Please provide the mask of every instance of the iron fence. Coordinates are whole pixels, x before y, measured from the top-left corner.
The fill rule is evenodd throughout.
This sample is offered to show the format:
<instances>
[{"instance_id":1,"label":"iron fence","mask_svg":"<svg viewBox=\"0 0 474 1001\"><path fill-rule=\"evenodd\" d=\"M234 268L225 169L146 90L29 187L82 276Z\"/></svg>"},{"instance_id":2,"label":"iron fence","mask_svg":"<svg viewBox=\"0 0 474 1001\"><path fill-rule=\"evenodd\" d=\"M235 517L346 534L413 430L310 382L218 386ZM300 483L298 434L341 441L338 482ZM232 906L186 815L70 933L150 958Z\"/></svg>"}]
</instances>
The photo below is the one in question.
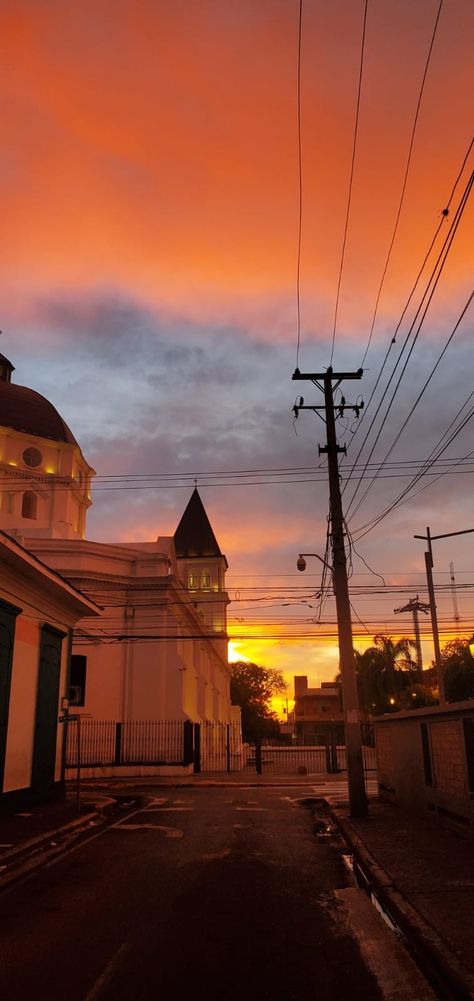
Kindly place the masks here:
<instances>
[{"instance_id":1,"label":"iron fence","mask_svg":"<svg viewBox=\"0 0 474 1001\"><path fill-rule=\"evenodd\" d=\"M330 770L327 745L291 744L293 745L262 744L260 748L254 745L250 746L247 761L247 769L278 774L300 774L323 773Z\"/></svg>"},{"instance_id":2,"label":"iron fence","mask_svg":"<svg viewBox=\"0 0 474 1001\"><path fill-rule=\"evenodd\" d=\"M83 719L69 722L67 729L66 756L66 767L76 767L79 763L83 766L97 767L114 765L187 764L192 763L192 738L190 755L189 727L192 735L192 725L186 721L136 721L120 722Z\"/></svg>"},{"instance_id":3,"label":"iron fence","mask_svg":"<svg viewBox=\"0 0 474 1001\"><path fill-rule=\"evenodd\" d=\"M195 725L194 758L196 770L202 772L229 772L242 770L246 762L246 753L242 738L240 723L212 722L205 722Z\"/></svg>"},{"instance_id":4,"label":"iron fence","mask_svg":"<svg viewBox=\"0 0 474 1001\"><path fill-rule=\"evenodd\" d=\"M85 766L103 766L115 764L116 726L115 721L104 721L83 719L68 722L66 744L66 767L75 767L79 763Z\"/></svg>"},{"instance_id":5,"label":"iron fence","mask_svg":"<svg viewBox=\"0 0 474 1001\"><path fill-rule=\"evenodd\" d=\"M290 745L263 743L259 745L249 745L246 760L246 767L248 771L268 772L278 774L334 774L346 771L346 746L329 742L322 744L310 744L305 741L301 743L294 742ZM363 746L363 762L365 772L376 769L376 755L375 748L368 746Z\"/></svg>"},{"instance_id":6,"label":"iron fence","mask_svg":"<svg viewBox=\"0 0 474 1001\"><path fill-rule=\"evenodd\" d=\"M178 764L183 762L185 738L185 723L181 721L129 721L121 724L121 737L120 764Z\"/></svg>"},{"instance_id":7,"label":"iron fence","mask_svg":"<svg viewBox=\"0 0 474 1001\"><path fill-rule=\"evenodd\" d=\"M324 744L292 743L266 743L254 745L243 743L240 724L231 722L206 722L147 720L120 722L77 718L68 722L66 744L66 768L81 766L90 767L160 765L193 765L195 773L251 771L287 774L312 774L335 773L346 770L346 749L331 739ZM376 768L375 747L363 746L364 769L368 771Z\"/></svg>"}]
</instances>

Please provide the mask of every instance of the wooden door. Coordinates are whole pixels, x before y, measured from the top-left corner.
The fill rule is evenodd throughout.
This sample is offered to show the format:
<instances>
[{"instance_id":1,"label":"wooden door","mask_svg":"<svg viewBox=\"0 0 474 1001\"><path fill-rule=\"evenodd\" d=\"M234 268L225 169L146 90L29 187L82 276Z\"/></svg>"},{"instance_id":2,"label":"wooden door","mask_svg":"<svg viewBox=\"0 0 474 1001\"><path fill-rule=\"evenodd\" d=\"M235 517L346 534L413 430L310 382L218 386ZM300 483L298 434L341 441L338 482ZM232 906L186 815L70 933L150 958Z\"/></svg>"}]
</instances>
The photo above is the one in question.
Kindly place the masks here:
<instances>
[{"instance_id":1,"label":"wooden door","mask_svg":"<svg viewBox=\"0 0 474 1001\"><path fill-rule=\"evenodd\" d=\"M35 793L45 794L52 789L54 783L57 741L57 734L59 707L59 695L62 641L65 635L50 627L44 626L41 633L34 741L31 786Z\"/></svg>"}]
</instances>

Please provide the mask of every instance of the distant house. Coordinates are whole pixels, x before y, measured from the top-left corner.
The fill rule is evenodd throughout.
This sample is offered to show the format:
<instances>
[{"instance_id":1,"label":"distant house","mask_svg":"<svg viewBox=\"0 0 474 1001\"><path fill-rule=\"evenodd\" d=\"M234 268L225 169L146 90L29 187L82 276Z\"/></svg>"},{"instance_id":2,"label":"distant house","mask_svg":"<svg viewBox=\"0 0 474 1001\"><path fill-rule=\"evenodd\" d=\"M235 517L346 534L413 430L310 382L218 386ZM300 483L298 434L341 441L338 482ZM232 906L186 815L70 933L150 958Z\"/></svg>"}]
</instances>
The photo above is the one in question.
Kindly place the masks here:
<instances>
[{"instance_id":1,"label":"distant house","mask_svg":"<svg viewBox=\"0 0 474 1001\"><path fill-rule=\"evenodd\" d=\"M174 536L161 536L148 543L107 543L86 541L86 514L91 502L90 489L94 473L69 427L51 403L35 391L12 383L13 364L0 354L0 527L88 597L91 614L84 605L80 622L74 630L71 669L71 696L77 712L95 719L108 721L178 720L198 722L229 722L239 718L230 701L230 676L227 653L227 593L225 587L226 559L219 547L197 489L192 494ZM100 622L95 617L95 604L101 607Z\"/></svg>"},{"instance_id":2,"label":"distant house","mask_svg":"<svg viewBox=\"0 0 474 1001\"><path fill-rule=\"evenodd\" d=\"M93 603L6 534L0 533L0 805L12 805L57 796L62 793L64 776L63 757L64 725L59 722L69 690L69 661L73 626L86 614L91 618L100 612Z\"/></svg>"},{"instance_id":3,"label":"distant house","mask_svg":"<svg viewBox=\"0 0 474 1001\"><path fill-rule=\"evenodd\" d=\"M319 688L308 688L308 681L307 676L294 676L294 698L295 702L294 715L297 739L303 743L309 744L313 743L322 744L332 739L339 743L344 743L344 721L339 687L332 682L323 682Z\"/></svg>"}]
</instances>

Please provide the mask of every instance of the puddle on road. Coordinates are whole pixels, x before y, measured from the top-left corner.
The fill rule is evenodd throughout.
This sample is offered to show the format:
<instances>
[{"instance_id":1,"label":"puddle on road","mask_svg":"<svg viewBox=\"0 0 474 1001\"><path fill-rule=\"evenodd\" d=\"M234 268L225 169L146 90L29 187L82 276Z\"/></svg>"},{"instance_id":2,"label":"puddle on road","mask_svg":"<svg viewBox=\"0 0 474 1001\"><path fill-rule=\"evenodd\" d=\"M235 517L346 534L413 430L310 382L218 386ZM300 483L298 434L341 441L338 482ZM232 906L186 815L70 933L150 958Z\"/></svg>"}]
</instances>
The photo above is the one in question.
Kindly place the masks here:
<instances>
[{"instance_id":1,"label":"puddle on road","mask_svg":"<svg viewBox=\"0 0 474 1001\"><path fill-rule=\"evenodd\" d=\"M180 829L145 823L143 824L121 824L110 828L110 830L119 831L127 831L152 830L164 834L166 838L181 838L184 836L184 832Z\"/></svg>"}]
</instances>

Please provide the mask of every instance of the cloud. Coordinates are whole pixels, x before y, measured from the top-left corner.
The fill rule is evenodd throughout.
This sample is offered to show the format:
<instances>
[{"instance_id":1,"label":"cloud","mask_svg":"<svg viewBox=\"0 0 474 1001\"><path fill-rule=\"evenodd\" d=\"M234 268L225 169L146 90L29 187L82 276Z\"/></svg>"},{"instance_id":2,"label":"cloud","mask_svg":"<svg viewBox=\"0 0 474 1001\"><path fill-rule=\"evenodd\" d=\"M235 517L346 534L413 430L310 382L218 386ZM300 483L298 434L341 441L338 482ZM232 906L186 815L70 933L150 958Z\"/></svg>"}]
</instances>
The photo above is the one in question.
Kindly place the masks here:
<instances>
[{"instance_id":1,"label":"cloud","mask_svg":"<svg viewBox=\"0 0 474 1001\"><path fill-rule=\"evenodd\" d=\"M351 157L356 87L360 53L361 11L343 1L304 8L302 81L303 219L300 284L301 336L296 359L296 276L298 221L298 157L295 82L297 8L290 4L235 4L106 0L101 6L6 0L1 4L3 156L1 210L2 351L16 364L16 381L36 388L56 404L99 474L170 473L161 489L95 491L88 532L97 539L150 538L176 527L196 477L235 576L293 574L295 551L325 551L328 482L262 483L250 486L205 485L208 471L306 467L325 477L324 423L309 410L293 425L291 408L297 394L321 404L319 388L290 381L297 359L301 371L324 371L329 363ZM369 10L357 152L333 362L342 371L358 370L367 343L376 296L397 212L413 120L434 17L428 4L401 3ZM404 305L470 143L473 5L461 0L455 10L443 9L424 91L403 207L362 381L341 386L348 401L362 396L367 404ZM401 430L391 460L426 458L471 389L471 322L466 319L405 430L401 427L468 295L473 206L468 205L423 329L371 460L380 462ZM420 525L470 525L470 478L464 475L445 477L388 517L357 546L376 569L424 568L422 551L415 550L411 538ZM387 507L407 481L391 466L391 477L376 479L353 521L360 526ZM392 351L375 397L354 438L355 422L338 421L339 442L350 445L346 465L349 469L368 428L397 351ZM446 454L469 450L470 425ZM452 543L462 567L470 562L469 546ZM456 203L471 168L468 162L455 197ZM355 573L369 573L354 553ZM303 653L314 669L316 654Z\"/></svg>"}]
</instances>

